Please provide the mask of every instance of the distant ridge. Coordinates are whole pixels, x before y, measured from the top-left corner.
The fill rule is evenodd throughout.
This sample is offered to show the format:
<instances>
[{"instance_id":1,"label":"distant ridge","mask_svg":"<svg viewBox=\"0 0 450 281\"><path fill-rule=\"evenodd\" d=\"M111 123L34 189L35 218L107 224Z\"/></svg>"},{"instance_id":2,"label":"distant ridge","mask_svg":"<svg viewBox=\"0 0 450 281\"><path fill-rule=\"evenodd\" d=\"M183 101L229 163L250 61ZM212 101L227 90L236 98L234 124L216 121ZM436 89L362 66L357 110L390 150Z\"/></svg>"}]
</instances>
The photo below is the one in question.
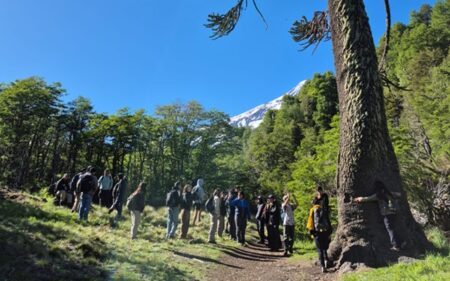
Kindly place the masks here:
<instances>
[{"instance_id":1,"label":"distant ridge","mask_svg":"<svg viewBox=\"0 0 450 281\"><path fill-rule=\"evenodd\" d=\"M281 108L282 98L286 95L293 96L297 94L306 82L308 80L304 80L299 82L296 86L281 96L269 102L255 107L245 112L230 118L230 124L234 126L241 127L249 127L254 128L258 127L261 123L263 119L265 114L268 110L275 109L277 110Z\"/></svg>"}]
</instances>

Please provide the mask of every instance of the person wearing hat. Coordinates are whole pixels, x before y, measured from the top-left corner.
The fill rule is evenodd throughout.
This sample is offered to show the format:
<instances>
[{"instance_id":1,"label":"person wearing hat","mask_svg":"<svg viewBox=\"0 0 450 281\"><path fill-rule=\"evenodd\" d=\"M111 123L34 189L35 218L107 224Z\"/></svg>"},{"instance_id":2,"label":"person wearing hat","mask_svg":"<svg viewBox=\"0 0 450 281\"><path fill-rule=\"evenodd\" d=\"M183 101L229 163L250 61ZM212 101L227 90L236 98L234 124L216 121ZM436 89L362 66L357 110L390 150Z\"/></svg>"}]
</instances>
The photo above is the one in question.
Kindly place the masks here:
<instances>
[{"instance_id":1,"label":"person wearing hat","mask_svg":"<svg viewBox=\"0 0 450 281\"><path fill-rule=\"evenodd\" d=\"M269 195L266 213L266 220L268 232L268 246L270 249L270 251L278 251L281 246L281 242L279 229L280 219L280 208L273 195Z\"/></svg>"},{"instance_id":2,"label":"person wearing hat","mask_svg":"<svg viewBox=\"0 0 450 281\"><path fill-rule=\"evenodd\" d=\"M265 235L265 211L266 205L264 201L264 198L260 195L259 195L256 200L257 206L256 220L258 233L260 238L258 242L258 243L263 244L265 243L266 236Z\"/></svg>"},{"instance_id":3,"label":"person wearing hat","mask_svg":"<svg viewBox=\"0 0 450 281\"><path fill-rule=\"evenodd\" d=\"M123 203L125 197L127 185L126 179L122 173L119 173L117 176L118 181L114 187L113 190L113 203L108 212L110 213L114 210L117 210L117 214L115 219L116 221L120 219L122 215L122 211Z\"/></svg>"},{"instance_id":4,"label":"person wearing hat","mask_svg":"<svg viewBox=\"0 0 450 281\"><path fill-rule=\"evenodd\" d=\"M290 202L291 194L287 193L283 198L282 209L284 214L283 219L283 235L285 247L284 252L284 256L288 256L288 255L293 253L294 233L294 210L298 207L298 203L294 195L293 197L292 195L293 203Z\"/></svg>"},{"instance_id":5,"label":"person wearing hat","mask_svg":"<svg viewBox=\"0 0 450 281\"><path fill-rule=\"evenodd\" d=\"M145 183L141 182L138 186L136 190L128 197L126 207L127 205L127 209L130 211L131 219L131 239L135 239L137 234L137 232L141 219L142 212L144 211L145 205Z\"/></svg>"},{"instance_id":6,"label":"person wearing hat","mask_svg":"<svg viewBox=\"0 0 450 281\"><path fill-rule=\"evenodd\" d=\"M78 181L77 186L77 191L80 195L80 204L79 208L78 219L87 221L94 194L97 192L98 182L97 178L95 175L95 170L93 167L89 167L86 173L83 174Z\"/></svg>"}]
</instances>

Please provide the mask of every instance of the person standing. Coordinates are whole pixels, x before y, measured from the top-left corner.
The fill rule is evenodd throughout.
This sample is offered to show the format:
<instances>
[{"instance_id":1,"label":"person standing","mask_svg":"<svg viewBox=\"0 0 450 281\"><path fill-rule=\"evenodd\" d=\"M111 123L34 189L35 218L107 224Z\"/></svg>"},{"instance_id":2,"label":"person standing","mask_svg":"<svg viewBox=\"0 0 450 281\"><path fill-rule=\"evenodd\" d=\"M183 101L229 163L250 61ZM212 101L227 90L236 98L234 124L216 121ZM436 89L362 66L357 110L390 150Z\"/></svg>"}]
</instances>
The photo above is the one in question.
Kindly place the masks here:
<instances>
[{"instance_id":1,"label":"person standing","mask_svg":"<svg viewBox=\"0 0 450 281\"><path fill-rule=\"evenodd\" d=\"M194 206L195 210L194 213L194 217L192 225L195 226L196 222L200 222L201 220L201 215L204 203L205 192L204 189L203 184L204 186L204 180L200 177L197 181L197 183L192 190Z\"/></svg>"},{"instance_id":2,"label":"person standing","mask_svg":"<svg viewBox=\"0 0 450 281\"><path fill-rule=\"evenodd\" d=\"M312 202L314 204L310 210L307 227L314 240L317 250L319 258L321 269L323 273L327 272L328 264L328 258L327 251L329 247L332 230L329 215L329 202L328 195L324 192L322 187L318 186L316 195Z\"/></svg>"},{"instance_id":3,"label":"person standing","mask_svg":"<svg viewBox=\"0 0 450 281\"><path fill-rule=\"evenodd\" d=\"M108 213L112 213L115 210L117 210L117 214L115 218L116 221L120 220L122 216L122 210L126 192L127 186L127 182L124 176L124 174L120 173L117 176L118 181L114 187L112 192L113 198L113 203L109 209Z\"/></svg>"},{"instance_id":4,"label":"person standing","mask_svg":"<svg viewBox=\"0 0 450 281\"><path fill-rule=\"evenodd\" d=\"M270 249L270 251L278 251L281 246L281 242L279 230L280 218L280 208L273 195L269 195L268 199L268 203L266 213L267 224L268 234L268 246Z\"/></svg>"},{"instance_id":5,"label":"person standing","mask_svg":"<svg viewBox=\"0 0 450 281\"><path fill-rule=\"evenodd\" d=\"M218 220L218 236L222 238L225 227L225 217L227 213L226 202L226 197L224 193L224 192L221 191L220 194L220 214Z\"/></svg>"},{"instance_id":6,"label":"person standing","mask_svg":"<svg viewBox=\"0 0 450 281\"><path fill-rule=\"evenodd\" d=\"M257 197L257 209L256 218L257 228L259 236L259 240L258 243L263 244L265 243L266 236L265 235L265 219L264 215L266 206L264 199L261 195Z\"/></svg>"},{"instance_id":7,"label":"person standing","mask_svg":"<svg viewBox=\"0 0 450 281\"><path fill-rule=\"evenodd\" d=\"M284 251L284 256L288 256L289 254L293 254L294 235L295 231L294 222L294 210L298 207L298 203L295 197L296 196L292 196L294 202L290 203L291 194L289 193L283 197L283 201L282 208L284 213L283 222L284 231L283 234L284 242L285 246Z\"/></svg>"},{"instance_id":8,"label":"person standing","mask_svg":"<svg viewBox=\"0 0 450 281\"><path fill-rule=\"evenodd\" d=\"M72 207L71 212L78 212L79 208L80 198L80 193L77 192L77 184L81 176L86 172L89 167L87 168L82 170L71 179L70 184L70 193L72 193L74 198L73 206Z\"/></svg>"},{"instance_id":9,"label":"person standing","mask_svg":"<svg viewBox=\"0 0 450 281\"><path fill-rule=\"evenodd\" d=\"M210 214L210 228L208 238L208 243L216 243L215 238L216 230L217 232L218 221L220 214L220 201L221 203L220 195L220 191L219 189L215 189L213 193L213 194L212 198L208 199L207 203L206 204L206 209Z\"/></svg>"},{"instance_id":10,"label":"person standing","mask_svg":"<svg viewBox=\"0 0 450 281\"><path fill-rule=\"evenodd\" d=\"M245 194L243 191L239 191L238 196L233 202L232 200L232 205L235 209L235 217L236 233L237 241L243 246L244 246L246 241L245 239L245 235L247 223L247 220L250 219L250 210L248 201L245 198Z\"/></svg>"},{"instance_id":11,"label":"person standing","mask_svg":"<svg viewBox=\"0 0 450 281\"><path fill-rule=\"evenodd\" d=\"M180 196L179 192L181 184L177 180L171 190L167 195L166 200L166 206L168 207L167 230L166 238L169 239L174 238L175 236L176 229L178 224L178 219L180 207Z\"/></svg>"},{"instance_id":12,"label":"person standing","mask_svg":"<svg viewBox=\"0 0 450 281\"><path fill-rule=\"evenodd\" d=\"M93 197L97 190L98 185L98 181L95 175L95 170L92 166L80 178L77 184L77 191L80 195L80 199L79 216L78 215L79 220L83 220L88 221L88 216L92 202Z\"/></svg>"},{"instance_id":13,"label":"person standing","mask_svg":"<svg viewBox=\"0 0 450 281\"><path fill-rule=\"evenodd\" d=\"M384 224L389 236L392 250L397 251L406 246L406 243L401 240L394 228L397 223L396 213L398 207L395 199L401 196L401 193L390 192L386 187L381 181L375 181L374 185L375 189L375 193L367 197L358 197L353 200L358 203L369 202L377 202L379 211L383 219Z\"/></svg>"},{"instance_id":14,"label":"person standing","mask_svg":"<svg viewBox=\"0 0 450 281\"><path fill-rule=\"evenodd\" d=\"M235 214L235 207L231 206L231 203L236 199L237 195L236 191L234 189L230 189L227 198L226 203L227 215L227 219L229 227L229 234L232 240L236 240L236 233Z\"/></svg>"},{"instance_id":15,"label":"person standing","mask_svg":"<svg viewBox=\"0 0 450 281\"><path fill-rule=\"evenodd\" d=\"M65 203L67 202L67 200L68 194L70 190L69 181L69 176L67 173L63 175L63 176L56 184L56 198L58 201L60 206Z\"/></svg>"},{"instance_id":16,"label":"person standing","mask_svg":"<svg viewBox=\"0 0 450 281\"><path fill-rule=\"evenodd\" d=\"M182 196L181 203L181 210L182 208L181 216L182 224L180 238L185 239L187 238L187 234L189 229L190 219L190 213L193 202L193 198L191 191L191 185L187 184L189 185L185 185Z\"/></svg>"},{"instance_id":17,"label":"person standing","mask_svg":"<svg viewBox=\"0 0 450 281\"><path fill-rule=\"evenodd\" d=\"M113 180L110 172L109 169L105 169L103 174L99 179L99 190L100 188L99 195L99 205L105 207L110 208L112 203L112 194Z\"/></svg>"},{"instance_id":18,"label":"person standing","mask_svg":"<svg viewBox=\"0 0 450 281\"><path fill-rule=\"evenodd\" d=\"M138 186L136 190L128 197L127 202L127 208L130 212L131 218L131 239L135 239L137 234L137 232L141 219L141 217L145 207L145 183L141 182Z\"/></svg>"}]
</instances>

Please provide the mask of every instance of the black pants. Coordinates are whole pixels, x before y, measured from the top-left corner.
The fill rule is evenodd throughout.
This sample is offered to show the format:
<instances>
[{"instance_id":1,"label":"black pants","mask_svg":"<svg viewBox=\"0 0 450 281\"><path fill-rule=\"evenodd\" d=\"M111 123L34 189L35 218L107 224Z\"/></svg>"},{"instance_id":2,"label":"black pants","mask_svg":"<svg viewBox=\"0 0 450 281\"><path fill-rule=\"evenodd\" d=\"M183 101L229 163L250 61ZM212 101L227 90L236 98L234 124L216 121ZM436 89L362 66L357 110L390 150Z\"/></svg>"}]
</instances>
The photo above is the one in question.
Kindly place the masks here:
<instances>
[{"instance_id":1,"label":"black pants","mask_svg":"<svg viewBox=\"0 0 450 281\"><path fill-rule=\"evenodd\" d=\"M284 250L285 253L289 252L293 253L294 235L294 226L288 225L284 225L284 235L283 235L285 247Z\"/></svg>"},{"instance_id":2,"label":"black pants","mask_svg":"<svg viewBox=\"0 0 450 281\"><path fill-rule=\"evenodd\" d=\"M279 229L278 225L269 225L267 226L268 230L268 245L271 250L276 251L274 250L279 250L281 246L281 241L280 236Z\"/></svg>"},{"instance_id":3,"label":"black pants","mask_svg":"<svg viewBox=\"0 0 450 281\"><path fill-rule=\"evenodd\" d=\"M266 238L265 233L265 222L262 220L258 220L256 221L257 223L257 228L260 239L260 242L264 242Z\"/></svg>"},{"instance_id":4,"label":"black pants","mask_svg":"<svg viewBox=\"0 0 450 281\"><path fill-rule=\"evenodd\" d=\"M319 233L314 236L314 240L319 256L320 263L322 267L325 267L325 261L328 260L327 252L330 240L329 239L328 232L321 232L323 233Z\"/></svg>"},{"instance_id":5,"label":"black pants","mask_svg":"<svg viewBox=\"0 0 450 281\"><path fill-rule=\"evenodd\" d=\"M247 223L247 219L244 217L235 215L236 231L236 236L239 243L245 243L245 235Z\"/></svg>"},{"instance_id":6,"label":"black pants","mask_svg":"<svg viewBox=\"0 0 450 281\"><path fill-rule=\"evenodd\" d=\"M384 224L389 236L391 245L394 247L398 247L402 244L401 243L397 234L394 229L394 228L396 217L395 213L390 215L387 215L383 217L383 220Z\"/></svg>"},{"instance_id":7,"label":"black pants","mask_svg":"<svg viewBox=\"0 0 450 281\"><path fill-rule=\"evenodd\" d=\"M236 239L237 238L236 235L236 224L234 216L230 216L229 218L228 216L229 229L229 233L232 239Z\"/></svg>"},{"instance_id":8,"label":"black pants","mask_svg":"<svg viewBox=\"0 0 450 281\"><path fill-rule=\"evenodd\" d=\"M100 206L104 206L105 207L110 208L112 204L112 190L100 190L99 193L99 202Z\"/></svg>"}]
</instances>

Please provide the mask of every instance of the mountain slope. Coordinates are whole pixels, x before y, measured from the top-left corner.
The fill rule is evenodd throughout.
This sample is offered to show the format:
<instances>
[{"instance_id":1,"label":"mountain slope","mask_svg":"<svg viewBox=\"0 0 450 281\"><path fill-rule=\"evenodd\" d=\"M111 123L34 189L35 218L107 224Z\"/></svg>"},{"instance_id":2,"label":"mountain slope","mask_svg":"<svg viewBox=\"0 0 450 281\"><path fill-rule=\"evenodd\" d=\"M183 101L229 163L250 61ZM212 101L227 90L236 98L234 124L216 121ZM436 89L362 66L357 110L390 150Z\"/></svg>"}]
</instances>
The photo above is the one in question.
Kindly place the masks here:
<instances>
[{"instance_id":1,"label":"mountain slope","mask_svg":"<svg viewBox=\"0 0 450 281\"><path fill-rule=\"evenodd\" d=\"M230 124L234 126L241 127L248 127L255 128L259 126L263 119L265 114L269 110L273 109L277 110L280 109L282 102L282 98L286 95L290 95L292 96L297 94L305 83L306 81L305 79L299 83L292 89L281 96L269 102L255 107L245 112L230 118Z\"/></svg>"}]
</instances>

